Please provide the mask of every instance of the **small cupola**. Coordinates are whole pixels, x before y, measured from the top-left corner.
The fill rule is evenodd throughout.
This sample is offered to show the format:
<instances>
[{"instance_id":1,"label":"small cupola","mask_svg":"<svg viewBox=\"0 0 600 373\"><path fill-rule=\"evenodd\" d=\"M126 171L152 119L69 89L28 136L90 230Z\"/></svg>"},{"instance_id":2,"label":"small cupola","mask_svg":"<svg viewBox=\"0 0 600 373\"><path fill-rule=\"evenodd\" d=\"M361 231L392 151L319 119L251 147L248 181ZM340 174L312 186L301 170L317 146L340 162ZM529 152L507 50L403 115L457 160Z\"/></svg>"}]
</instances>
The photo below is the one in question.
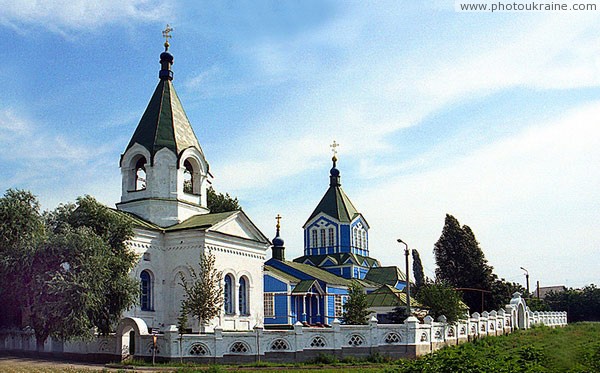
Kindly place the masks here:
<instances>
[{"instance_id":1,"label":"small cupola","mask_svg":"<svg viewBox=\"0 0 600 373\"><path fill-rule=\"evenodd\" d=\"M276 235L272 242L273 244L272 248L273 252L272 254L272 258L277 260L284 261L285 259L285 252L284 241L280 235L280 221L282 217L278 214L276 218L277 222L276 229Z\"/></svg>"},{"instance_id":2,"label":"small cupola","mask_svg":"<svg viewBox=\"0 0 600 373\"><path fill-rule=\"evenodd\" d=\"M159 78L162 80L173 80L173 73L171 69L174 59L173 55L168 51L170 44L168 40L171 38L170 32L174 30L167 24L166 30L163 30L163 36L166 39L164 44L165 50L164 52L160 54L160 59L161 69L159 72Z\"/></svg>"}]
</instances>

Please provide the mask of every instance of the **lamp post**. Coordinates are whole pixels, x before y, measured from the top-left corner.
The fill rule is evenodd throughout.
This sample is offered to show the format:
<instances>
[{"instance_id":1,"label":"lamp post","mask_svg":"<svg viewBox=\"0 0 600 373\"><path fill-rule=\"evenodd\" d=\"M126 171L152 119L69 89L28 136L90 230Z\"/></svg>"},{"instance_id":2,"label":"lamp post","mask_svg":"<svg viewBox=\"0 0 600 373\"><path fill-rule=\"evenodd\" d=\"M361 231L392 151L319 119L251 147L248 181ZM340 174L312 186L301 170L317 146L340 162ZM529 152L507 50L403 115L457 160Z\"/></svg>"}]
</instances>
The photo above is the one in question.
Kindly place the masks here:
<instances>
[{"instance_id":1,"label":"lamp post","mask_svg":"<svg viewBox=\"0 0 600 373\"><path fill-rule=\"evenodd\" d=\"M410 286L409 265L409 253L408 246L405 242L400 239L397 239L397 241L405 246L405 259L406 281L406 291L407 297L406 295L407 301L407 316L411 316L410 292Z\"/></svg>"},{"instance_id":2,"label":"lamp post","mask_svg":"<svg viewBox=\"0 0 600 373\"><path fill-rule=\"evenodd\" d=\"M526 284L527 297L529 297L530 290L529 283L529 275L528 270L523 267L520 267L524 272L525 270Z\"/></svg>"}]
</instances>

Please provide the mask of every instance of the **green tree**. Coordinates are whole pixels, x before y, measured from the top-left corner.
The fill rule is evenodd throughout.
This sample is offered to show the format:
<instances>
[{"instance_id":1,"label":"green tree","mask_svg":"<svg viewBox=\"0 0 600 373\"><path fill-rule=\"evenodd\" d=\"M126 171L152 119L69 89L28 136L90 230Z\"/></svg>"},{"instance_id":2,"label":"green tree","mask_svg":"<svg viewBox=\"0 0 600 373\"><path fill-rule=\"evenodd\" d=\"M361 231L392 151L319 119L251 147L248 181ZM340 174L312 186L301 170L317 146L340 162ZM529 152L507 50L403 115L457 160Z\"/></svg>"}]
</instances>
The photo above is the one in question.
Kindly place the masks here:
<instances>
[{"instance_id":1,"label":"green tree","mask_svg":"<svg viewBox=\"0 0 600 373\"><path fill-rule=\"evenodd\" d=\"M184 298L181 305L180 315L192 314L199 321L202 333L204 327L210 320L219 315L223 304L223 291L221 283L222 279L222 272L217 270L215 266L215 255L209 252L204 254L201 254L199 264L200 269L198 273L192 266L187 266L191 276L188 282L186 278L182 273L180 284L184 290Z\"/></svg>"},{"instance_id":2,"label":"green tree","mask_svg":"<svg viewBox=\"0 0 600 373\"><path fill-rule=\"evenodd\" d=\"M457 219L447 213L445 223L441 236L434 246L434 253L437 266L436 277L439 282L443 282L456 288L471 288L492 291L492 285L497 278L493 273L493 267L489 266L472 230L466 225L461 226ZM474 291L466 291L463 296L464 302L473 310L479 310L481 306L481 293ZM499 306L494 303L487 296L484 308L495 309Z\"/></svg>"},{"instance_id":3,"label":"green tree","mask_svg":"<svg viewBox=\"0 0 600 373\"><path fill-rule=\"evenodd\" d=\"M3 291L15 302L14 306L22 315L22 325L30 325L34 331L38 348L43 349L44 343L49 336L62 340L91 337L95 326L101 333L108 333L123 311L136 303L139 285L127 275L136 262L136 256L126 247L125 240L130 238L133 231L130 224L122 219L121 215L103 206L90 197L79 198L77 205L61 205L54 211L40 215L39 204L34 196L28 192L9 190L0 201L0 213L12 212L12 216L3 216L0 238L3 251L11 241L12 251L2 253L3 263L13 263L12 269L3 266ZM93 210L99 220L95 221L89 216Z\"/></svg>"},{"instance_id":4,"label":"green tree","mask_svg":"<svg viewBox=\"0 0 600 373\"><path fill-rule=\"evenodd\" d=\"M412 265L415 284L414 289L414 294L418 293L418 290L425 284L426 280L424 273L422 264L419 253L417 249L412 249L412 256L413 260Z\"/></svg>"},{"instance_id":5,"label":"green tree","mask_svg":"<svg viewBox=\"0 0 600 373\"><path fill-rule=\"evenodd\" d=\"M436 283L430 282L423 285L421 288L417 299L424 307L429 309L429 314L435 319L444 314L448 322L453 323L457 321L464 316L466 311L468 311L465 304L462 302L460 294L450 285L440 282Z\"/></svg>"},{"instance_id":6,"label":"green tree","mask_svg":"<svg viewBox=\"0 0 600 373\"><path fill-rule=\"evenodd\" d=\"M4 300L0 304L0 326L8 326L23 327L22 318L27 316L22 313L28 307L31 300L29 288L32 280L32 259L39 246L46 238L46 232L43 220L40 213L40 205L36 198L31 192L13 189L8 189L0 200L0 279L0 299Z\"/></svg>"},{"instance_id":7,"label":"green tree","mask_svg":"<svg viewBox=\"0 0 600 373\"><path fill-rule=\"evenodd\" d=\"M129 216L108 208L96 201L93 197L87 195L77 199L76 205L71 204L59 206L53 214L47 214L46 219L50 227L59 232L61 227L68 226L75 228L87 227L107 245L103 259L103 265L110 270L103 278L97 278L103 282L102 290L104 298L99 307L90 312L89 316L101 334L106 335L113 331L121 316L123 311L131 307L137 302L139 295L139 283L128 275L137 262L138 256L129 247L126 242L133 237L133 224Z\"/></svg>"},{"instance_id":8,"label":"green tree","mask_svg":"<svg viewBox=\"0 0 600 373\"><path fill-rule=\"evenodd\" d=\"M558 292L552 292L545 297L545 300L550 307L552 311L567 311L568 322L591 321L600 321L600 289L593 284L591 284L581 289L576 289L570 288L564 291Z\"/></svg>"},{"instance_id":9,"label":"green tree","mask_svg":"<svg viewBox=\"0 0 600 373\"><path fill-rule=\"evenodd\" d=\"M230 211L243 210L239 204L237 197L235 198L231 197L228 193L225 194L221 193L217 193L212 186L207 189L207 206L211 213L229 212Z\"/></svg>"},{"instance_id":10,"label":"green tree","mask_svg":"<svg viewBox=\"0 0 600 373\"><path fill-rule=\"evenodd\" d=\"M507 304L508 304L514 293L517 292L524 294L526 293L526 289L521 285L517 283L513 282L509 282L504 279L494 279L490 288L491 293L487 294L485 299L487 307L487 310L495 310L503 308Z\"/></svg>"},{"instance_id":11,"label":"green tree","mask_svg":"<svg viewBox=\"0 0 600 373\"><path fill-rule=\"evenodd\" d=\"M343 320L345 324L352 325L364 325L368 324L368 317L369 313L367 309L366 295L362 286L357 281L352 281L348 288L348 299L343 308Z\"/></svg>"}]
</instances>

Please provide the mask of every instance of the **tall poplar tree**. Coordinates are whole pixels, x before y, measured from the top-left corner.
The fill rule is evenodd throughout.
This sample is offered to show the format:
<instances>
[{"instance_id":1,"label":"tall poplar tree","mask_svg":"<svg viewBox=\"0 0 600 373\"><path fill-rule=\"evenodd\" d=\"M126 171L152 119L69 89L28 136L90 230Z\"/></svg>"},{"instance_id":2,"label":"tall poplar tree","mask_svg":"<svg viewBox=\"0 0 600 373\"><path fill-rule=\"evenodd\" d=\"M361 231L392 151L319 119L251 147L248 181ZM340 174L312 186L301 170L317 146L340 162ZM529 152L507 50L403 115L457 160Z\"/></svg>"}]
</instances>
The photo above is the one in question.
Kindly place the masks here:
<instances>
[{"instance_id":1,"label":"tall poplar tree","mask_svg":"<svg viewBox=\"0 0 600 373\"><path fill-rule=\"evenodd\" d=\"M436 271L437 280L448 284L456 288L466 288L477 289L490 292L496 279L492 267L488 264L472 230L466 225L461 226L457 219L447 213L442 234L434 246L434 253L437 266ZM475 290L464 291L463 300L472 311L480 311L482 304L482 293ZM491 298L484 293L484 308L489 307L494 310L497 305L491 303Z\"/></svg>"},{"instance_id":2,"label":"tall poplar tree","mask_svg":"<svg viewBox=\"0 0 600 373\"><path fill-rule=\"evenodd\" d=\"M415 284L415 296L419 289L426 283L426 279L424 273L422 264L419 253L417 249L412 249L412 255L413 263L412 261L413 272Z\"/></svg>"}]
</instances>

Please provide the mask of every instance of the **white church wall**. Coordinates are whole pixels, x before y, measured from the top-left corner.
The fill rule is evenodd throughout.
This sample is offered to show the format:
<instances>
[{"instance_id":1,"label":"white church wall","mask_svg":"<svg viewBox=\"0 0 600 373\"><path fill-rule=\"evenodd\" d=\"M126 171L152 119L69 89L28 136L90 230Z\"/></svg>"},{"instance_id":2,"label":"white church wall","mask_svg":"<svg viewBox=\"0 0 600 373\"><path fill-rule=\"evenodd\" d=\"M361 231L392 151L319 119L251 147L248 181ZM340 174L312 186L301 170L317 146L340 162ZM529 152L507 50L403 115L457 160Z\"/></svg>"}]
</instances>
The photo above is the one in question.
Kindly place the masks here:
<instances>
[{"instance_id":1,"label":"white church wall","mask_svg":"<svg viewBox=\"0 0 600 373\"><path fill-rule=\"evenodd\" d=\"M223 278L229 273L233 278L233 308L235 312L228 316L223 311L217 323L212 326L220 325L224 330L251 330L254 326L263 324L264 316L263 291L263 267L266 256L266 245L257 242L242 239L216 232L209 232L206 241L206 246L215 256L217 267L223 271ZM248 296L249 314L241 315L239 311L239 280L243 277L247 278L249 287Z\"/></svg>"}]
</instances>

